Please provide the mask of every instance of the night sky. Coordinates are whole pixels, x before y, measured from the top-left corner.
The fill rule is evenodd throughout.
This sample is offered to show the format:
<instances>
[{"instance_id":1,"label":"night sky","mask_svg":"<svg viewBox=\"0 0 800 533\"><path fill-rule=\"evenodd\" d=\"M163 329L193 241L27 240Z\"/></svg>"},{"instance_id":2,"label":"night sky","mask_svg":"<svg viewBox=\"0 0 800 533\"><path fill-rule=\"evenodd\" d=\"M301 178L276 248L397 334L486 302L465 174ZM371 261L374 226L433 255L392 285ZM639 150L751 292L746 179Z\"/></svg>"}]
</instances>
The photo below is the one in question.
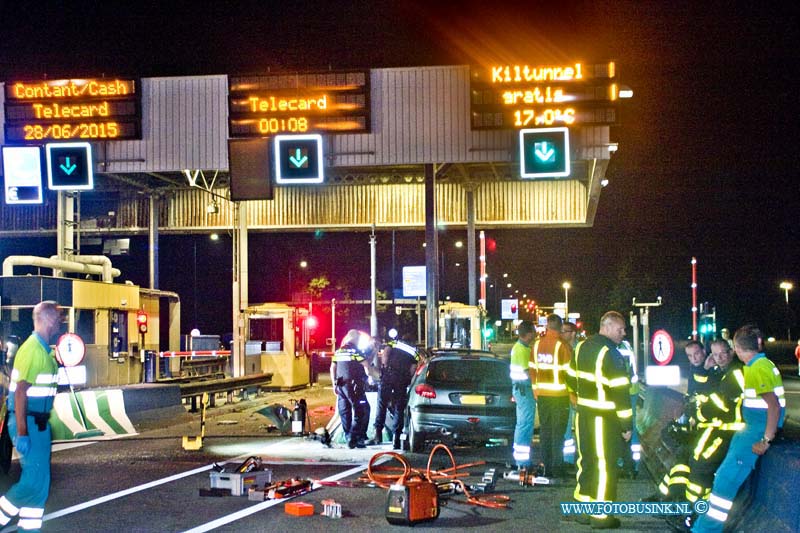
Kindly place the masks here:
<instances>
[{"instance_id":1,"label":"night sky","mask_svg":"<svg viewBox=\"0 0 800 533\"><path fill-rule=\"evenodd\" d=\"M172 2L168 12L160 2L138 2L0 3L0 79L77 77L102 74L145 76L264 72L268 69L365 68L446 64L478 64L488 60L536 63L616 60L622 83L634 88L634 99L624 102L620 125L611 132L620 147L611 162L593 228L490 231L498 250L489 256L489 275L508 272L512 283L546 305L563 298L562 281L571 281L570 308L582 312L590 324L608 307L628 313L631 296L646 302L662 296L665 305L651 315L651 322L685 338L691 331L691 256L697 256L700 300L716 304L719 326L733 328L753 320L775 336L785 336L787 314L779 281L791 280L797 287L790 295L791 308L800 311L800 259L797 223L800 211L796 78L800 57L798 9L739 2L524 2L378 2ZM322 234L250 234L251 302L281 299L287 271L294 262L307 258L312 270L355 288L368 289L369 249L367 234L329 233ZM230 272L229 236L214 244L203 238L161 237L161 288L181 293L185 326L194 321L194 275L185 270L197 244L203 266L196 277L201 301L196 322L205 330L230 331L230 315L205 305L209 299L228 309L231 290L225 280ZM422 232L396 232L396 281L402 265L423 264ZM392 232L378 233L379 289L391 287ZM140 266L146 244L135 242L131 257L113 260L132 281L146 286L147 274ZM448 266L444 290L453 300L466 301L466 272ZM31 252L26 247L54 248L53 244L0 239L0 255ZM440 237L448 265L459 257L452 243L467 233L452 231ZM343 270L342 250L351 250Z\"/></svg>"}]
</instances>

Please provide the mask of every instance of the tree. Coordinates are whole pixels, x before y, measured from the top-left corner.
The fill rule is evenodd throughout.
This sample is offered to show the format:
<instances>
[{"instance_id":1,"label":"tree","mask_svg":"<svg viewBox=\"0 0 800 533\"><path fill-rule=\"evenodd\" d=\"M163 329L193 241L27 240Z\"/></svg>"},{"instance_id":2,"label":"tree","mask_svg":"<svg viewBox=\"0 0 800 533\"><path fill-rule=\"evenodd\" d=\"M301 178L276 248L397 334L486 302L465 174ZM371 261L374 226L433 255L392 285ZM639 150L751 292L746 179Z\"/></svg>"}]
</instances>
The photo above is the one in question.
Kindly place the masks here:
<instances>
[{"instance_id":1,"label":"tree","mask_svg":"<svg viewBox=\"0 0 800 533\"><path fill-rule=\"evenodd\" d=\"M311 296L312 300L320 300L323 290L327 288L331 283L327 276L323 274L323 275L313 278L310 280L306 289L306 292Z\"/></svg>"}]
</instances>

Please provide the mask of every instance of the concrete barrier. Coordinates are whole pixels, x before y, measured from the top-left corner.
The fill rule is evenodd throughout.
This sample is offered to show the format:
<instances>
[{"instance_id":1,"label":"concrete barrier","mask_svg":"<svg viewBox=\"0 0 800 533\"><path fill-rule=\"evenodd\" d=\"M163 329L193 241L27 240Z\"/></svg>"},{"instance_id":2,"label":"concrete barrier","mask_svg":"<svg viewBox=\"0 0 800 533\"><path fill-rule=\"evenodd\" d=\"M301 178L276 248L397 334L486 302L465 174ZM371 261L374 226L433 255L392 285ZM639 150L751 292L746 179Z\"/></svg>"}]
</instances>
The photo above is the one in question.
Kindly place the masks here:
<instances>
[{"instance_id":1,"label":"concrete barrier","mask_svg":"<svg viewBox=\"0 0 800 533\"><path fill-rule=\"evenodd\" d=\"M773 444L767 454L760 459L753 475L741 490L734 504L734 512L731 517L731 524L734 531L765 531L784 533L800 531L800 507L797 502L800 489L800 442L784 439Z\"/></svg>"},{"instance_id":2,"label":"concrete barrier","mask_svg":"<svg viewBox=\"0 0 800 533\"><path fill-rule=\"evenodd\" d=\"M110 390L91 390L77 392L75 396L80 404L85 418L86 428L82 423L75 401L71 393L58 393L55 398L54 405L50 418L53 440L67 440L74 439L76 434L88 429L100 429L105 436L132 434L137 433L126 413L122 390L118 389Z\"/></svg>"},{"instance_id":3,"label":"concrete barrier","mask_svg":"<svg viewBox=\"0 0 800 533\"><path fill-rule=\"evenodd\" d=\"M86 424L84 429L74 398L70 392L57 393L50 419L53 440L73 440L76 434L88 429L99 429L107 436L136 434L138 421L152 418L152 413L166 410L170 412L177 407L182 411L179 386L175 385L144 384L129 386L119 389L95 389L78 391L75 395L83 411Z\"/></svg>"}]
</instances>

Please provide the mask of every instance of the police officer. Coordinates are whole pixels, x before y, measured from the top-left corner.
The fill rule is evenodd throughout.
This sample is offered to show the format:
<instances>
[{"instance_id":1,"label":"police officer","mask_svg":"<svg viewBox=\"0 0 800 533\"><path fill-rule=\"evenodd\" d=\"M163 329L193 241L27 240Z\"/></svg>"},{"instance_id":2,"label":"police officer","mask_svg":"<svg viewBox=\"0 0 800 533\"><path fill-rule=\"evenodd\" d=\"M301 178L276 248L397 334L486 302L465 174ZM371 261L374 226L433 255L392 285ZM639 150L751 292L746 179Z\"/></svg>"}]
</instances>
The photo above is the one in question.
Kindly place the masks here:
<instances>
[{"instance_id":1,"label":"police officer","mask_svg":"<svg viewBox=\"0 0 800 533\"><path fill-rule=\"evenodd\" d=\"M44 301L36 305L33 310L34 331L17 352L10 382L8 403L9 419L9 433L19 454L22 473L20 479L0 500L0 526L4 526L15 516L19 516L18 527L22 530L37 530L41 528L44 509L49 493L50 481L51 434L49 418L57 388L58 367L49 343L49 338L58 332L61 322L61 314L57 304L51 301Z\"/></svg>"},{"instance_id":2,"label":"police officer","mask_svg":"<svg viewBox=\"0 0 800 533\"><path fill-rule=\"evenodd\" d=\"M578 453L578 466L577 485L574 492L575 499L581 502L602 502L615 500L617 489L617 459L620 455L620 435L625 442L631 439L632 417L629 394L630 382L625 364L617 348L625 335L625 320L619 312L609 311L601 318L599 334L590 337L578 345L569 366L568 375L568 385L577 395L576 434ZM595 514L590 517L592 528L618 528L621 522L615 517L604 514Z\"/></svg>"},{"instance_id":3,"label":"police officer","mask_svg":"<svg viewBox=\"0 0 800 533\"><path fill-rule=\"evenodd\" d=\"M391 431L393 435L393 449L401 449L400 439L404 426L405 409L408 402L408 387L412 379L420 358L418 350L414 347L399 340L391 340L380 350L381 370L377 411L374 424L375 437L366 443L370 445L381 444L383 439L383 432L386 421L386 412L390 412L395 422Z\"/></svg>"},{"instance_id":4,"label":"police officer","mask_svg":"<svg viewBox=\"0 0 800 533\"><path fill-rule=\"evenodd\" d=\"M531 343L535 335L535 329L531 321L522 321L518 326L518 339L512 348L510 362L510 375L512 382L512 392L516 407L516 421L513 445L513 458L519 471L531 468L531 443L533 435L535 412L535 403L532 388L532 383L529 373L532 366L531 355Z\"/></svg>"},{"instance_id":5,"label":"police officer","mask_svg":"<svg viewBox=\"0 0 800 533\"><path fill-rule=\"evenodd\" d=\"M369 421L370 409L366 396L367 380L368 375L374 379L379 379L379 373L368 363L366 351L371 343L371 337L351 328L342 340L340 347L334 354L330 368L331 378L337 398L337 407L349 448L365 448L366 432Z\"/></svg>"}]
</instances>

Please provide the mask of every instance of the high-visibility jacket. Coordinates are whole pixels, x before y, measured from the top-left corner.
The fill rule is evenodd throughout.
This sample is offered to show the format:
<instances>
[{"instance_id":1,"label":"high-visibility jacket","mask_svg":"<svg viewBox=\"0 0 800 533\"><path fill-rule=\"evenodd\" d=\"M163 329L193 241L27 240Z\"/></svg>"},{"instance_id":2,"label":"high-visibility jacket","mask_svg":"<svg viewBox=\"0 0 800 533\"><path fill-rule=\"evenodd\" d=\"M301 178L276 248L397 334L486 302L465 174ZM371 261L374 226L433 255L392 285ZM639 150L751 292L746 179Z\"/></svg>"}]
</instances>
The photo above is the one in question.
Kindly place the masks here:
<instances>
[{"instance_id":1,"label":"high-visibility jacket","mask_svg":"<svg viewBox=\"0 0 800 533\"><path fill-rule=\"evenodd\" d=\"M394 340L387 343L389 350L387 359L385 364L382 368L381 377L381 381L384 385L389 383L406 387L410 383L411 379L410 369L418 364L420 357L418 349L408 344L398 340Z\"/></svg>"},{"instance_id":2,"label":"high-visibility jacket","mask_svg":"<svg viewBox=\"0 0 800 533\"><path fill-rule=\"evenodd\" d=\"M741 410L745 383L742 363L737 360L733 360L722 374L722 378L715 390L706 395L698 394L695 418L698 422L698 428L713 427L721 430L738 431L744 427Z\"/></svg>"},{"instance_id":3,"label":"high-visibility jacket","mask_svg":"<svg viewBox=\"0 0 800 533\"><path fill-rule=\"evenodd\" d=\"M687 390L687 394L690 396L696 394L708 394L710 391L715 389L718 381L721 376L716 372L712 372L707 369L702 364L699 366L690 366Z\"/></svg>"},{"instance_id":4,"label":"high-visibility jacket","mask_svg":"<svg viewBox=\"0 0 800 533\"><path fill-rule=\"evenodd\" d=\"M569 365L567 380L569 388L576 393L578 407L611 414L616 414L623 432L632 429L632 412L629 393L630 382L625 364L615 344L606 336L598 334L590 337L578 345Z\"/></svg>"},{"instance_id":5,"label":"high-visibility jacket","mask_svg":"<svg viewBox=\"0 0 800 533\"><path fill-rule=\"evenodd\" d=\"M766 427L768 405L761 395L767 392L775 392L780 406L779 428L783 426L786 402L782 379L778 370L772 361L766 358L765 354L759 352L744 368L745 386L742 407L743 417L746 423L746 430L749 431L755 427L759 429L753 432L763 431Z\"/></svg>"},{"instance_id":6,"label":"high-visibility jacket","mask_svg":"<svg viewBox=\"0 0 800 533\"><path fill-rule=\"evenodd\" d=\"M566 383L569 362L572 358L572 349L568 344L561 341L558 332L548 329L544 337L536 341L532 350L531 358L535 372L535 377L533 383L533 388L539 396L561 397L569 394Z\"/></svg>"},{"instance_id":7,"label":"high-visibility jacket","mask_svg":"<svg viewBox=\"0 0 800 533\"><path fill-rule=\"evenodd\" d=\"M332 363L336 363L336 373L335 378L339 379L360 381L367 379L363 364L365 360L364 354L354 346L346 345L333 352Z\"/></svg>"},{"instance_id":8,"label":"high-visibility jacket","mask_svg":"<svg viewBox=\"0 0 800 533\"><path fill-rule=\"evenodd\" d=\"M58 367L53 352L44 340L34 331L20 347L15 358L9 386L8 405L9 411L15 411L15 392L19 381L25 381L31 385L26 392L28 414L37 413L44 414L50 412L57 391L58 381Z\"/></svg>"},{"instance_id":9,"label":"high-visibility jacket","mask_svg":"<svg viewBox=\"0 0 800 533\"><path fill-rule=\"evenodd\" d=\"M531 354L531 347L518 339L512 348L510 360L510 376L512 381L525 381L529 379L528 369L532 367Z\"/></svg>"}]
</instances>

